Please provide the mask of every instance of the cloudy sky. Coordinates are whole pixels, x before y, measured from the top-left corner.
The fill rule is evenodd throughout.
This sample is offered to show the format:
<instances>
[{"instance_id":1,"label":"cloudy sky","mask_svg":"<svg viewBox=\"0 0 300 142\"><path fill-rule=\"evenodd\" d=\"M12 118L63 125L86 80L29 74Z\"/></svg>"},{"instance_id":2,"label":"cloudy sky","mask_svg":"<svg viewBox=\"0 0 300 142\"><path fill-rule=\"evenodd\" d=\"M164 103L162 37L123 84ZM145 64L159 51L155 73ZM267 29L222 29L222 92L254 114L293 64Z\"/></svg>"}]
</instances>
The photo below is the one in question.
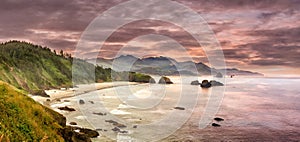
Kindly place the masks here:
<instances>
[{"instance_id":1,"label":"cloudy sky","mask_svg":"<svg viewBox=\"0 0 300 142\"><path fill-rule=\"evenodd\" d=\"M300 0L173 0L184 5L200 14L213 31L223 50L227 66L237 68L260 72L264 73L268 76L300 76ZM14 39L27 41L45 46L57 50L62 49L70 53L74 53L78 42L83 32L92 21L94 19L102 13L111 8L127 2L127 0L87 0L83 1L79 0L2 0L0 7L0 42L3 42ZM189 33L179 26L168 22L153 20L141 20L129 23L115 30L114 32L107 40L99 55L109 58L114 57L121 47L124 54L132 54L136 56L145 57L150 56L169 55L179 60L186 61L186 55L180 54L183 51L175 49L183 46L187 52L195 61L207 62L206 55L202 48ZM93 50L82 50L82 54L87 58L94 54L100 52ZM194 18L185 14L185 18L190 18L191 22ZM137 7L130 7L139 11L144 10ZM152 35L162 35L155 38ZM171 14L173 10L168 10ZM177 41L178 44L172 41Z\"/></svg>"}]
</instances>

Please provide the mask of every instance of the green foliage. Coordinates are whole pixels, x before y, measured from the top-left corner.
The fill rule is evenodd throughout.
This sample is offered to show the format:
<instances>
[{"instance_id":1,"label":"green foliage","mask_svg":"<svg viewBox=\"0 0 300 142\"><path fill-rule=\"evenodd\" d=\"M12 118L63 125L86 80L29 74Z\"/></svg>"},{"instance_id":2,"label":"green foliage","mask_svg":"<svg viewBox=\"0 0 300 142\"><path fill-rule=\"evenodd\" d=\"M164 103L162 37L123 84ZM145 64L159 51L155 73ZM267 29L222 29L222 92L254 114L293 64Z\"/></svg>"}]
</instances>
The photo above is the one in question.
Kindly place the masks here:
<instances>
[{"instance_id":1,"label":"green foliage","mask_svg":"<svg viewBox=\"0 0 300 142\"><path fill-rule=\"evenodd\" d=\"M57 121L58 113L54 112L48 112L52 110L50 110L37 103L27 96L19 92L13 87L5 83L0 82L0 125L0 136L3 136L3 141L40 141L44 138L44 141L63 141L63 138L59 134L59 130L62 126L59 125Z\"/></svg>"},{"instance_id":2,"label":"green foliage","mask_svg":"<svg viewBox=\"0 0 300 142\"><path fill-rule=\"evenodd\" d=\"M79 79L86 80L83 78L87 76L80 74L80 73L85 72L94 68L92 64L77 59L73 59L69 53L65 56L63 51L60 51L60 55L55 55L57 54L52 52L49 48L31 44L31 43L15 41L11 41L1 44L0 45L0 80L7 82L18 88L21 88L29 92L33 92L33 90L61 87L67 87L72 85L72 64L73 60L78 60L78 66L80 66L79 75ZM104 69L97 67L95 80L110 81L110 69Z\"/></svg>"}]
</instances>

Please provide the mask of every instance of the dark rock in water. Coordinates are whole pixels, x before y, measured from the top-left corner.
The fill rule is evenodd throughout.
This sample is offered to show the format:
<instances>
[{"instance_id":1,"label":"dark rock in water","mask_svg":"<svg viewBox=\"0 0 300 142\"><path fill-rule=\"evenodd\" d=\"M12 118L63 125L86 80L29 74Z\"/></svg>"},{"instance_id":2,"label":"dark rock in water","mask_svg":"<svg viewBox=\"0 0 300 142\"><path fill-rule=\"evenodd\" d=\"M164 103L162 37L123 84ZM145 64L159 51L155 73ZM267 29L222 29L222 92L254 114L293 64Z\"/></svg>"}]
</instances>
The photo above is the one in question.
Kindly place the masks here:
<instances>
[{"instance_id":1,"label":"dark rock in water","mask_svg":"<svg viewBox=\"0 0 300 142\"><path fill-rule=\"evenodd\" d=\"M197 80L193 81L192 80L191 85L200 85L200 82Z\"/></svg>"},{"instance_id":2,"label":"dark rock in water","mask_svg":"<svg viewBox=\"0 0 300 142\"><path fill-rule=\"evenodd\" d=\"M224 84L216 81L215 80L211 80L210 82L211 86L224 86Z\"/></svg>"},{"instance_id":3,"label":"dark rock in water","mask_svg":"<svg viewBox=\"0 0 300 142\"><path fill-rule=\"evenodd\" d=\"M224 119L222 118L217 117L215 118L214 119L214 120L219 122L220 121L224 121Z\"/></svg>"},{"instance_id":4,"label":"dark rock in water","mask_svg":"<svg viewBox=\"0 0 300 142\"><path fill-rule=\"evenodd\" d=\"M121 130L117 127L114 127L112 130L116 132L119 132Z\"/></svg>"},{"instance_id":5,"label":"dark rock in water","mask_svg":"<svg viewBox=\"0 0 300 142\"><path fill-rule=\"evenodd\" d=\"M224 77L223 76L222 73L218 72L215 77L220 78Z\"/></svg>"},{"instance_id":6,"label":"dark rock in water","mask_svg":"<svg viewBox=\"0 0 300 142\"><path fill-rule=\"evenodd\" d=\"M154 84L157 82L152 78L149 80L149 83Z\"/></svg>"},{"instance_id":7,"label":"dark rock in water","mask_svg":"<svg viewBox=\"0 0 300 142\"><path fill-rule=\"evenodd\" d=\"M71 122L68 124L73 125L77 125L77 123L75 122Z\"/></svg>"},{"instance_id":8,"label":"dark rock in water","mask_svg":"<svg viewBox=\"0 0 300 142\"><path fill-rule=\"evenodd\" d=\"M215 127L219 127L222 126L216 123L212 123L212 126Z\"/></svg>"},{"instance_id":9,"label":"dark rock in water","mask_svg":"<svg viewBox=\"0 0 300 142\"><path fill-rule=\"evenodd\" d=\"M31 93L36 96L46 97L50 97L49 94L48 96L44 90L36 90Z\"/></svg>"},{"instance_id":10,"label":"dark rock in water","mask_svg":"<svg viewBox=\"0 0 300 142\"><path fill-rule=\"evenodd\" d=\"M70 108L67 106L63 107L59 107L58 109L66 111L77 111L73 108Z\"/></svg>"},{"instance_id":11,"label":"dark rock in water","mask_svg":"<svg viewBox=\"0 0 300 142\"><path fill-rule=\"evenodd\" d=\"M113 120L106 120L104 121L112 124L112 125L117 127L120 128L126 128L127 126L123 124L117 122Z\"/></svg>"},{"instance_id":12,"label":"dark rock in water","mask_svg":"<svg viewBox=\"0 0 300 142\"><path fill-rule=\"evenodd\" d=\"M98 115L102 115L100 116L108 115L105 113L100 113L102 112L98 113L93 112L93 114Z\"/></svg>"},{"instance_id":13,"label":"dark rock in water","mask_svg":"<svg viewBox=\"0 0 300 142\"><path fill-rule=\"evenodd\" d=\"M203 80L201 84L199 85L203 88L209 88L215 86L224 86L224 84L216 81L214 80L212 80L208 82L208 80Z\"/></svg>"},{"instance_id":14,"label":"dark rock in water","mask_svg":"<svg viewBox=\"0 0 300 142\"><path fill-rule=\"evenodd\" d=\"M162 76L159 81L158 83L161 84L173 84L173 83L168 77Z\"/></svg>"},{"instance_id":15,"label":"dark rock in water","mask_svg":"<svg viewBox=\"0 0 300 142\"><path fill-rule=\"evenodd\" d=\"M79 104L85 104L84 100L80 99L79 102Z\"/></svg>"},{"instance_id":16,"label":"dark rock in water","mask_svg":"<svg viewBox=\"0 0 300 142\"><path fill-rule=\"evenodd\" d=\"M201 84L199 85L203 88L210 88L212 86L210 82L207 81L209 80L203 80Z\"/></svg>"},{"instance_id":17,"label":"dark rock in water","mask_svg":"<svg viewBox=\"0 0 300 142\"><path fill-rule=\"evenodd\" d=\"M185 110L185 108L181 107L174 107L174 109L181 110Z\"/></svg>"}]
</instances>

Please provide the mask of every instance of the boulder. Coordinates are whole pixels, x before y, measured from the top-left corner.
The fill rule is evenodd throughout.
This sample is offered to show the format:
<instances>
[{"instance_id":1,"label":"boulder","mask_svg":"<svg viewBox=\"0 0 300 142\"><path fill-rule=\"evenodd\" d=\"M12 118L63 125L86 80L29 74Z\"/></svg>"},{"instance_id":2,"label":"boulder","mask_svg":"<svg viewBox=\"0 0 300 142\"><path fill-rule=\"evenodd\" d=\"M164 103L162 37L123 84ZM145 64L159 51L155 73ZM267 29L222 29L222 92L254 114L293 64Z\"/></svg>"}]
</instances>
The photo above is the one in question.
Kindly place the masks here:
<instances>
[{"instance_id":1,"label":"boulder","mask_svg":"<svg viewBox=\"0 0 300 142\"><path fill-rule=\"evenodd\" d=\"M219 127L222 126L216 123L212 123L212 126L215 127Z\"/></svg>"},{"instance_id":2,"label":"boulder","mask_svg":"<svg viewBox=\"0 0 300 142\"><path fill-rule=\"evenodd\" d=\"M203 88L210 88L212 86L210 82L207 81L209 80L203 80L201 84L199 85Z\"/></svg>"},{"instance_id":3,"label":"boulder","mask_svg":"<svg viewBox=\"0 0 300 142\"><path fill-rule=\"evenodd\" d=\"M224 121L224 119L222 118L217 117L215 118L214 119L214 120L220 122L220 121Z\"/></svg>"},{"instance_id":4,"label":"boulder","mask_svg":"<svg viewBox=\"0 0 300 142\"><path fill-rule=\"evenodd\" d=\"M59 107L58 109L66 111L77 111L73 108L70 108L67 106L63 107Z\"/></svg>"},{"instance_id":5,"label":"boulder","mask_svg":"<svg viewBox=\"0 0 300 142\"><path fill-rule=\"evenodd\" d=\"M174 107L174 109L181 110L185 110L185 108L181 107Z\"/></svg>"},{"instance_id":6,"label":"boulder","mask_svg":"<svg viewBox=\"0 0 300 142\"><path fill-rule=\"evenodd\" d=\"M200 82L197 80L193 81L192 80L191 85L200 85Z\"/></svg>"},{"instance_id":7,"label":"boulder","mask_svg":"<svg viewBox=\"0 0 300 142\"><path fill-rule=\"evenodd\" d=\"M159 81L159 84L173 84L173 83L168 77L162 76Z\"/></svg>"},{"instance_id":8,"label":"boulder","mask_svg":"<svg viewBox=\"0 0 300 142\"><path fill-rule=\"evenodd\" d=\"M77 123L75 122L71 122L68 124L73 125L77 125Z\"/></svg>"},{"instance_id":9,"label":"boulder","mask_svg":"<svg viewBox=\"0 0 300 142\"><path fill-rule=\"evenodd\" d=\"M208 82L208 80L203 80L201 84L199 85L203 88L209 88L215 86L224 86L224 84L214 80L212 80Z\"/></svg>"},{"instance_id":10,"label":"boulder","mask_svg":"<svg viewBox=\"0 0 300 142\"><path fill-rule=\"evenodd\" d=\"M84 100L80 99L79 102L79 104L85 104Z\"/></svg>"}]
</instances>

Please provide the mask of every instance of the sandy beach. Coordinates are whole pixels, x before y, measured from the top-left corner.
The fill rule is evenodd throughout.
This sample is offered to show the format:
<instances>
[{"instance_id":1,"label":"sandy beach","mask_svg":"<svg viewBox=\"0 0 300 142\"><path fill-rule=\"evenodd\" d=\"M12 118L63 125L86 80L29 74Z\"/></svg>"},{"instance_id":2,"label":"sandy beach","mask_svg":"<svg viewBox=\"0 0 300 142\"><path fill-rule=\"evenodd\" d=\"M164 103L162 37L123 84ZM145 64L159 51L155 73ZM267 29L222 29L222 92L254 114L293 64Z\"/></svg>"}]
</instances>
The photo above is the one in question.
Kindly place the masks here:
<instances>
[{"instance_id":1,"label":"sandy beach","mask_svg":"<svg viewBox=\"0 0 300 142\"><path fill-rule=\"evenodd\" d=\"M137 109L129 104L132 96L128 93L134 94L141 101L149 95L146 88L160 87L160 85L151 86L148 84L141 84L121 82L114 85L111 83L102 83L95 85L98 89L92 90L95 87L80 86L86 90L82 90L77 94L72 94L73 90L56 90L56 94L50 94L51 102L44 102L53 109L63 114L67 119L67 123L76 122L77 126L95 129L100 133L100 137L92 139L95 141L133 141L153 141L157 140L156 138L163 137L159 141L169 142L170 141L195 141L193 142L203 141L296 141L300 139L299 119L297 119L300 114L298 102L300 99L297 95L297 84L300 81L296 79L289 79L242 78L228 80L225 95L222 103L215 117L219 117L226 120L218 122L211 120L206 128L199 128L199 121L206 109L207 101L212 98L209 90L187 84L180 84L167 85L157 90L166 92L161 101L152 108L142 109ZM192 109L188 106L182 106L186 110L177 110L173 108L178 105L179 93L182 86L191 90L195 89L199 91L200 95L197 101L197 105ZM187 112L192 114L186 122L173 128L172 121L176 121L176 118L169 118L173 113L179 117ZM117 133L114 129L116 126L108 122L112 120L126 126L121 128ZM67 106L76 110L72 112L59 110L58 107L63 107ZM152 129L167 135L156 135L151 138ZM158 122L162 122L164 119L168 121L159 127L154 126ZM222 127L214 127L210 125L213 123L218 123ZM282 85L291 87L286 90ZM119 132L126 131L126 135ZM188 92L185 94L193 94L193 92ZM125 104L123 96L127 99ZM220 91L225 88L219 87ZM80 104L80 100L85 102ZM279 83L284 81L285 84ZM285 94L279 93L284 91ZM125 91L130 89L130 92ZM170 130L169 132L164 130Z\"/></svg>"}]
</instances>

